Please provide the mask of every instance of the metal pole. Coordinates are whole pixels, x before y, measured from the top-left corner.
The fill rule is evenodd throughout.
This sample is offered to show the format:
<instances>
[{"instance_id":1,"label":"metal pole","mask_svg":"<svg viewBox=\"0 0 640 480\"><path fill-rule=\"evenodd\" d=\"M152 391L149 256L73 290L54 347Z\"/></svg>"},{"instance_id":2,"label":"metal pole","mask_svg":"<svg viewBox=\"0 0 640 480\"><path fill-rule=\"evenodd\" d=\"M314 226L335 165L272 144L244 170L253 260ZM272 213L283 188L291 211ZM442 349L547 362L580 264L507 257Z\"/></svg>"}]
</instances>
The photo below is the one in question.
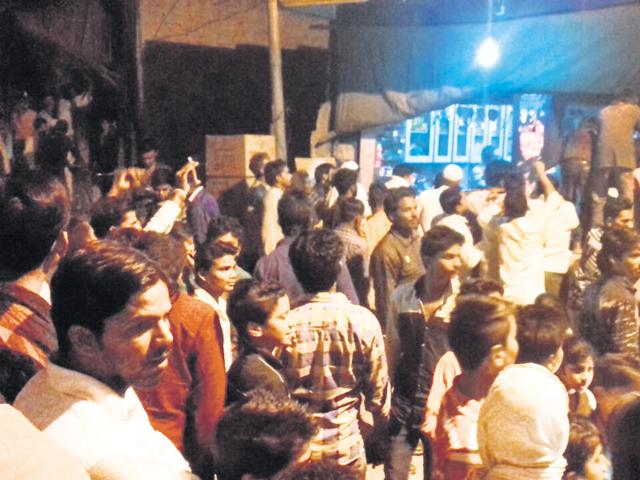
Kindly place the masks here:
<instances>
[{"instance_id":1,"label":"metal pole","mask_svg":"<svg viewBox=\"0 0 640 480\"><path fill-rule=\"evenodd\" d=\"M277 157L287 161L287 150L284 100L282 74L282 64L279 25L278 0L268 0L269 28L270 52L271 77L272 89L272 117L271 132L275 136Z\"/></svg>"}]
</instances>

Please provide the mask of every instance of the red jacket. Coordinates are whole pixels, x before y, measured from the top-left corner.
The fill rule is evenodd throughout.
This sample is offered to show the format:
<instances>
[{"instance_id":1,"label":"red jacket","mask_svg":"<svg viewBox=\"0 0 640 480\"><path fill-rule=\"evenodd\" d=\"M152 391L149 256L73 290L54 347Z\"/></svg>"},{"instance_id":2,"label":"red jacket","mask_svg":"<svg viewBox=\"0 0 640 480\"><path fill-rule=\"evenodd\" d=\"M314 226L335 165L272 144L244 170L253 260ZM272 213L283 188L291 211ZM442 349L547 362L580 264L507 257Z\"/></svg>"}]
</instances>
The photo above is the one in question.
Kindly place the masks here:
<instances>
[{"instance_id":1,"label":"red jacket","mask_svg":"<svg viewBox=\"0 0 640 480\"><path fill-rule=\"evenodd\" d=\"M222 349L222 335L218 319L212 307L188 295L181 294L174 303L169 315L174 342L167 369L163 374L159 384L152 389L136 390L154 428L168 437L190 462L194 471L198 471L198 466L210 463L210 451L216 425L223 411L226 391L226 377Z\"/></svg>"}]
</instances>

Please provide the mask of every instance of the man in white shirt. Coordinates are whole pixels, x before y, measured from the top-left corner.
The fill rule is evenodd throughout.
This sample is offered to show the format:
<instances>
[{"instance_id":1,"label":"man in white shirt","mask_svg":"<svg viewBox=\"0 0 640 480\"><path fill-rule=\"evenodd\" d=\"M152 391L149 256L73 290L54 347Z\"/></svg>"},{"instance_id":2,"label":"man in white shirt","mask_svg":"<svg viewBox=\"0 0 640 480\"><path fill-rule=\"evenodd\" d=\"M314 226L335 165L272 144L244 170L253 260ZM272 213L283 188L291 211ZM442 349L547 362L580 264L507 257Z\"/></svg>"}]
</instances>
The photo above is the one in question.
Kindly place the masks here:
<instances>
[{"instance_id":1,"label":"man in white shirt","mask_svg":"<svg viewBox=\"0 0 640 480\"><path fill-rule=\"evenodd\" d=\"M443 215L436 217L433 222L434 225L443 225L461 234L464 238L464 243L461 248L461 257L462 265L460 273L461 279L466 279L474 268L478 266L483 257L483 252L474 245L474 240L467 219L464 215L468 210L463 194L459 187L450 187L442 192L440 196L440 203L443 210Z\"/></svg>"},{"instance_id":2,"label":"man in white shirt","mask_svg":"<svg viewBox=\"0 0 640 480\"><path fill-rule=\"evenodd\" d=\"M423 233L429 231L435 218L443 213L439 200L442 192L450 187L456 187L460 186L463 176L463 172L461 168L454 164L449 164L444 169L442 173L442 184L432 189L426 190L417 197L417 200L420 212L420 223Z\"/></svg>"},{"instance_id":3,"label":"man in white shirt","mask_svg":"<svg viewBox=\"0 0 640 480\"><path fill-rule=\"evenodd\" d=\"M47 367L31 379L18 396L14 404L34 425L80 460L92 479L193 479L189 465L166 437L152 428L145 412L132 387L153 387L167 365L173 341L167 317L171 304L166 276L142 254L130 248L108 242L95 242L90 248L77 251L63 260L52 280L52 316L59 342L59 353Z\"/></svg>"},{"instance_id":4,"label":"man in white shirt","mask_svg":"<svg viewBox=\"0 0 640 480\"><path fill-rule=\"evenodd\" d=\"M563 200L546 175L545 165L539 161L533 164L545 197L533 200L527 199L525 181L523 175L513 175L505 185L506 194L502 205L490 205L478 217L478 223L482 227L486 248L485 255L488 260L497 259L498 266L488 265L488 271L498 270L499 279L504 288L504 297L512 302L525 305L532 303L538 295L545 292L544 271L544 246L545 234L549 218ZM494 248L497 252L487 251Z\"/></svg>"},{"instance_id":5,"label":"man in white shirt","mask_svg":"<svg viewBox=\"0 0 640 480\"><path fill-rule=\"evenodd\" d=\"M263 203L264 208L262 222L262 227L261 231L264 254L267 255L275 249L278 243L284 236L278 221L277 207L278 203L286 189L290 186L291 178L291 174L284 160L278 159L266 164L264 176L266 182L269 186L265 195Z\"/></svg>"},{"instance_id":6,"label":"man in white shirt","mask_svg":"<svg viewBox=\"0 0 640 480\"><path fill-rule=\"evenodd\" d=\"M232 339L231 323L227 315L227 297L233 289L238 279L237 266L237 258L240 250L236 244L224 242L221 238L210 237L202 244L197 245L195 261L196 275L196 288L193 296L208 304L215 310L222 335L223 352L225 369L228 370L234 359L234 343Z\"/></svg>"},{"instance_id":7,"label":"man in white shirt","mask_svg":"<svg viewBox=\"0 0 640 480\"><path fill-rule=\"evenodd\" d=\"M558 297L563 277L567 272L571 264L573 253L570 248L572 231L580 224L574 203L568 201L563 199L563 201L554 202L555 209L550 211L545 233L544 242L544 256L545 288L546 292Z\"/></svg>"}]
</instances>

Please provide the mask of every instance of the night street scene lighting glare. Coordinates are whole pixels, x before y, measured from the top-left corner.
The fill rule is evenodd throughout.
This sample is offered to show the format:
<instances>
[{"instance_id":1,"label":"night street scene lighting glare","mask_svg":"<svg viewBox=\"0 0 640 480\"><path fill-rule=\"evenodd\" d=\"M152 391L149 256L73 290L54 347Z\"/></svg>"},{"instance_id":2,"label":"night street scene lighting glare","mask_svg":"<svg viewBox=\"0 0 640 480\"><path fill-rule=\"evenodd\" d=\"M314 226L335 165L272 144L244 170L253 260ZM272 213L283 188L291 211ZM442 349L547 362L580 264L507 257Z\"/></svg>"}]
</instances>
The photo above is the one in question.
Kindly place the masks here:
<instances>
[{"instance_id":1,"label":"night street scene lighting glare","mask_svg":"<svg viewBox=\"0 0 640 480\"><path fill-rule=\"evenodd\" d=\"M487 37L480 45L476 53L475 62L481 67L487 69L491 68L496 65L500 57L500 50L498 42L492 37Z\"/></svg>"}]
</instances>

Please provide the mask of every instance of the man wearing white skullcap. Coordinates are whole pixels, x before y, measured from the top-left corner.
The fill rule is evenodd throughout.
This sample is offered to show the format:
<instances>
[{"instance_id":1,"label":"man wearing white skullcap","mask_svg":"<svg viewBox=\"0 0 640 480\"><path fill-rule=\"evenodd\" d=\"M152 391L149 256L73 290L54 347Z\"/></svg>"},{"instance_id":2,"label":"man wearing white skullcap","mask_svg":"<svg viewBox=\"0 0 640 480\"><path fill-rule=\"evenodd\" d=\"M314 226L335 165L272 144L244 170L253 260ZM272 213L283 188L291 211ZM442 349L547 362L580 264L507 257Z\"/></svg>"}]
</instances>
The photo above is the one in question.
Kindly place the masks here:
<instances>
[{"instance_id":1,"label":"man wearing white skullcap","mask_svg":"<svg viewBox=\"0 0 640 480\"><path fill-rule=\"evenodd\" d=\"M443 212L439 199L442 192L448 188L460 186L463 176L463 171L458 165L452 164L448 164L442 172L442 182L440 185L434 184L434 188L425 191L420 194L417 200L420 211L420 222L424 234L432 227L432 223L435 217L442 214Z\"/></svg>"}]
</instances>

